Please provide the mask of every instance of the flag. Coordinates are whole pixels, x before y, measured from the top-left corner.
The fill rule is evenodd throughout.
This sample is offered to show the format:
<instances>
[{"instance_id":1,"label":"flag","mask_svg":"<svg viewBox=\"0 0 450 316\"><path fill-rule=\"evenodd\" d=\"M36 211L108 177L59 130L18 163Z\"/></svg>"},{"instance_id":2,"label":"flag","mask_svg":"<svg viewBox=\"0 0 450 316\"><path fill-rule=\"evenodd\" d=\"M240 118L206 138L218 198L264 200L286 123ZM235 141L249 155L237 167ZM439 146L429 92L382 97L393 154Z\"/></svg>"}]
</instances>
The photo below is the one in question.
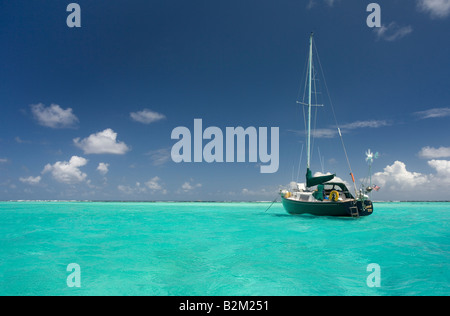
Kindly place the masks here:
<instances>
[{"instance_id":1,"label":"flag","mask_svg":"<svg viewBox=\"0 0 450 316\"><path fill-rule=\"evenodd\" d=\"M380 190L380 187L376 185L374 185L373 188L373 190L378 191Z\"/></svg>"}]
</instances>

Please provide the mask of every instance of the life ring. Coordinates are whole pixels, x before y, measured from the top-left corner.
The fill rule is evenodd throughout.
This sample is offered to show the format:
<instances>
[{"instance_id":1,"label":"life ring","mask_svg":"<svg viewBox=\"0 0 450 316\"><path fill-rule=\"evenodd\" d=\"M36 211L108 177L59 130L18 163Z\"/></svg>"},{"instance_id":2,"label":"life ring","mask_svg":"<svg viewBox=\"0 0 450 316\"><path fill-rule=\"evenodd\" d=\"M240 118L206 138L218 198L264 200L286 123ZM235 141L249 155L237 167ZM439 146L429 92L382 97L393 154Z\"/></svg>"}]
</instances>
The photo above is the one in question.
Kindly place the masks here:
<instances>
[{"instance_id":1,"label":"life ring","mask_svg":"<svg viewBox=\"0 0 450 316\"><path fill-rule=\"evenodd\" d=\"M331 190L329 197L330 201L332 201L337 202L339 199L339 192L335 190L333 190L332 192Z\"/></svg>"}]
</instances>

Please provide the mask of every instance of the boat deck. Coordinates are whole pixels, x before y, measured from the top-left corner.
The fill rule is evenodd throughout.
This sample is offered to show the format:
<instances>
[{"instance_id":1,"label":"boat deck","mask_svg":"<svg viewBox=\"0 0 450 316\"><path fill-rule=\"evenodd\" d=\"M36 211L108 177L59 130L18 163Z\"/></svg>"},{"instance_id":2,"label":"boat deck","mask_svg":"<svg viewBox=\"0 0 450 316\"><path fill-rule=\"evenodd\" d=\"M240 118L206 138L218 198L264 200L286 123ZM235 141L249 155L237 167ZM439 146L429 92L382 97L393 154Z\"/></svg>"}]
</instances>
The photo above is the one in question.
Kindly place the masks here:
<instances>
[{"instance_id":1,"label":"boat deck","mask_svg":"<svg viewBox=\"0 0 450 316\"><path fill-rule=\"evenodd\" d=\"M336 202L329 200L329 193L325 192L325 197L322 201L318 200L313 196L313 192L294 192L288 199L287 197L288 200L306 202L317 202L332 203L336 203ZM337 202L345 202L350 201L355 199L352 197L348 197L344 194L340 194Z\"/></svg>"}]
</instances>

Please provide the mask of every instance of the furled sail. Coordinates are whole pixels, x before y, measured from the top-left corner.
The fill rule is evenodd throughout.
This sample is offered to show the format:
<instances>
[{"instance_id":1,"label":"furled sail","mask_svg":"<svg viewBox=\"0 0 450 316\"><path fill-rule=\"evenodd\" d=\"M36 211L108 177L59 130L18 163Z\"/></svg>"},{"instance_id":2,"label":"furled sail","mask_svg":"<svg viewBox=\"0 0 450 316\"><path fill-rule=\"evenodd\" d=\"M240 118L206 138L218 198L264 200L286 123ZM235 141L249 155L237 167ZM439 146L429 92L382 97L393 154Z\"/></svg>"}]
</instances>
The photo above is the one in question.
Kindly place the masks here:
<instances>
[{"instance_id":1,"label":"furled sail","mask_svg":"<svg viewBox=\"0 0 450 316\"><path fill-rule=\"evenodd\" d=\"M336 175L335 174L331 175L316 177L312 177L312 173L310 169L308 167L306 177L307 184L307 187L312 187L321 184L323 184L334 179Z\"/></svg>"}]
</instances>

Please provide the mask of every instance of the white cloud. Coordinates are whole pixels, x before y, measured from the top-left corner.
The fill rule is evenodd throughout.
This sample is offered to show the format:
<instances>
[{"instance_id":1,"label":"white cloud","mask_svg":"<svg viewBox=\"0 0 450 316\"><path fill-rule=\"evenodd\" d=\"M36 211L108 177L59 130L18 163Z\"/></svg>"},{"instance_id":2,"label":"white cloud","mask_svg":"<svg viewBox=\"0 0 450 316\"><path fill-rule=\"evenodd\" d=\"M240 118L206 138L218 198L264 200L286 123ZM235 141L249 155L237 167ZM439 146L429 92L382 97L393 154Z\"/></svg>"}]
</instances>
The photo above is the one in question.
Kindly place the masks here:
<instances>
[{"instance_id":1,"label":"white cloud","mask_svg":"<svg viewBox=\"0 0 450 316\"><path fill-rule=\"evenodd\" d=\"M161 149L160 149L148 152L148 153L145 154L151 157L149 158L151 159L154 166L160 166L164 164L169 161L171 157L170 148L163 148Z\"/></svg>"},{"instance_id":2,"label":"white cloud","mask_svg":"<svg viewBox=\"0 0 450 316\"><path fill-rule=\"evenodd\" d=\"M20 177L19 180L24 183L31 185L36 185L40 183L41 177L40 176L34 177L30 176L27 178Z\"/></svg>"},{"instance_id":3,"label":"white cloud","mask_svg":"<svg viewBox=\"0 0 450 316\"><path fill-rule=\"evenodd\" d=\"M201 186L203 185L199 183L195 184L191 184L190 182L186 182L182 184L181 189L185 192L189 192L197 188L203 187Z\"/></svg>"},{"instance_id":4,"label":"white cloud","mask_svg":"<svg viewBox=\"0 0 450 316\"><path fill-rule=\"evenodd\" d=\"M404 37L411 33L412 33L413 29L411 26L405 26L403 27L399 26L396 22L392 22L388 25L383 25L379 28L375 28L375 32L378 38L378 39L382 39L388 41L395 41Z\"/></svg>"},{"instance_id":5,"label":"white cloud","mask_svg":"<svg viewBox=\"0 0 450 316\"><path fill-rule=\"evenodd\" d=\"M337 164L338 162L335 158L331 158L329 159L328 160L328 164L333 165Z\"/></svg>"},{"instance_id":6,"label":"white cloud","mask_svg":"<svg viewBox=\"0 0 450 316\"><path fill-rule=\"evenodd\" d=\"M339 128L344 129L348 129L367 128L378 128L388 126L390 125L387 121L383 120L370 120L368 121L358 121L351 123L343 125Z\"/></svg>"},{"instance_id":7,"label":"white cloud","mask_svg":"<svg viewBox=\"0 0 450 316\"><path fill-rule=\"evenodd\" d=\"M276 191L271 191L265 188L263 188L255 190L244 188L243 188L241 192L243 196L268 196L272 197Z\"/></svg>"},{"instance_id":8,"label":"white cloud","mask_svg":"<svg viewBox=\"0 0 450 316\"><path fill-rule=\"evenodd\" d=\"M432 161L428 161L428 165L436 170L436 174L435 178L440 182L445 183L450 183L450 161L444 160L430 160Z\"/></svg>"},{"instance_id":9,"label":"white cloud","mask_svg":"<svg viewBox=\"0 0 450 316\"><path fill-rule=\"evenodd\" d=\"M79 168L84 166L87 164L88 160L82 157L72 156L69 162L64 161L63 163L59 161L52 165L48 163L42 171L43 174L50 172L55 180L59 182L69 184L73 184L78 183L83 181L87 178L87 174L82 172Z\"/></svg>"},{"instance_id":10,"label":"white cloud","mask_svg":"<svg viewBox=\"0 0 450 316\"><path fill-rule=\"evenodd\" d=\"M435 108L423 111L415 112L414 114L422 119L435 118L445 117L450 116L450 108L446 107L448 108Z\"/></svg>"},{"instance_id":11,"label":"white cloud","mask_svg":"<svg viewBox=\"0 0 450 316\"><path fill-rule=\"evenodd\" d=\"M322 128L324 129L319 129L311 130L311 134L313 138L334 138L338 133L337 129L329 128ZM305 136L306 134L306 132L305 131L293 130L288 130L288 132L291 132L296 134L299 135Z\"/></svg>"},{"instance_id":12,"label":"white cloud","mask_svg":"<svg viewBox=\"0 0 450 316\"><path fill-rule=\"evenodd\" d=\"M308 4L307 5L307 9L311 9L317 5L317 1L315 0L309 0ZM334 5L338 0L324 0L325 4L330 7L333 7Z\"/></svg>"},{"instance_id":13,"label":"white cloud","mask_svg":"<svg viewBox=\"0 0 450 316\"><path fill-rule=\"evenodd\" d=\"M128 195L133 195L146 192L146 188L141 186L141 185L138 181L134 187L123 185L118 185L118 190Z\"/></svg>"},{"instance_id":14,"label":"white cloud","mask_svg":"<svg viewBox=\"0 0 450 316\"><path fill-rule=\"evenodd\" d=\"M107 174L109 170L108 167L109 169L109 165L110 164L106 163L101 162L101 164L100 162L97 168L97 172L98 170L102 175L106 175Z\"/></svg>"},{"instance_id":15,"label":"white cloud","mask_svg":"<svg viewBox=\"0 0 450 316\"><path fill-rule=\"evenodd\" d=\"M145 183L145 186L141 185L141 183L140 182L136 182L135 186L120 185L116 188L122 192L128 195L132 195L141 194L147 192L147 190L150 190L150 193L155 193L157 192L162 194L166 194L167 190L159 183L161 179L156 176L151 179Z\"/></svg>"},{"instance_id":16,"label":"white cloud","mask_svg":"<svg viewBox=\"0 0 450 316\"><path fill-rule=\"evenodd\" d=\"M17 143L22 144L28 144L32 142L30 141L21 139L18 135L17 137L14 138Z\"/></svg>"},{"instance_id":17,"label":"white cloud","mask_svg":"<svg viewBox=\"0 0 450 316\"><path fill-rule=\"evenodd\" d=\"M8 159L6 158L0 158L0 163L4 163L8 162Z\"/></svg>"},{"instance_id":18,"label":"white cloud","mask_svg":"<svg viewBox=\"0 0 450 316\"><path fill-rule=\"evenodd\" d=\"M422 148L419 154L420 157L428 159L439 158L450 158L450 147L442 147L438 148L428 147L429 146Z\"/></svg>"},{"instance_id":19,"label":"white cloud","mask_svg":"<svg viewBox=\"0 0 450 316\"><path fill-rule=\"evenodd\" d=\"M77 117L72 113L72 108L62 109L58 104L52 104L48 107L41 103L37 104L31 106L31 110L35 118L40 125L52 128L67 128L74 127L79 121Z\"/></svg>"},{"instance_id":20,"label":"white cloud","mask_svg":"<svg viewBox=\"0 0 450 316\"><path fill-rule=\"evenodd\" d=\"M313 0L309 0L308 5L307 3L307 8L308 10L313 8L316 4L317 3Z\"/></svg>"},{"instance_id":21,"label":"white cloud","mask_svg":"<svg viewBox=\"0 0 450 316\"><path fill-rule=\"evenodd\" d=\"M429 13L432 18L445 18L450 15L450 0L419 0L418 3L418 9L424 12Z\"/></svg>"},{"instance_id":22,"label":"white cloud","mask_svg":"<svg viewBox=\"0 0 450 316\"><path fill-rule=\"evenodd\" d=\"M368 121L357 121L340 126L341 132L344 133L348 132L352 130L363 128L378 128L392 125L388 121L382 120L370 120ZM337 136L338 132L337 128L323 128L321 129L316 129L311 131L312 137L317 138L333 138ZM287 130L297 134L305 135L305 131L291 130Z\"/></svg>"},{"instance_id":23,"label":"white cloud","mask_svg":"<svg viewBox=\"0 0 450 316\"><path fill-rule=\"evenodd\" d=\"M130 113L130 117L135 121L145 124L149 124L166 118L165 115L152 111L148 109L144 109L144 110L136 112L132 112Z\"/></svg>"},{"instance_id":24,"label":"white cloud","mask_svg":"<svg viewBox=\"0 0 450 316\"><path fill-rule=\"evenodd\" d=\"M288 185L275 185L263 187L258 188L254 189L243 188L240 193L245 201L246 200L256 200L254 199L261 201L273 201L274 199L279 197L279 192L281 189L288 188L292 185L290 184ZM229 194L232 195L238 195L239 193L232 193L234 194ZM293 183L296 185L295 181Z\"/></svg>"},{"instance_id":25,"label":"white cloud","mask_svg":"<svg viewBox=\"0 0 450 316\"><path fill-rule=\"evenodd\" d=\"M381 191L376 194L390 200L448 200L448 195L445 189L450 183L450 161L444 160L429 160L428 165L435 170L435 173L427 174L420 173L407 170L405 163L396 160L393 165L385 167L383 172L375 173L372 177L372 182L381 187Z\"/></svg>"},{"instance_id":26,"label":"white cloud","mask_svg":"<svg viewBox=\"0 0 450 316\"><path fill-rule=\"evenodd\" d=\"M375 173L372 177L372 182L383 188L386 187L390 190L411 190L420 187L429 183L429 177L430 176L415 172L411 172L406 169L406 164L400 161L395 161L393 165L385 167L383 172Z\"/></svg>"},{"instance_id":27,"label":"white cloud","mask_svg":"<svg viewBox=\"0 0 450 316\"><path fill-rule=\"evenodd\" d=\"M329 129L323 128L325 129L316 129L311 131L311 133L312 137L317 138L334 138L337 134L338 133L337 129Z\"/></svg>"},{"instance_id":28,"label":"white cloud","mask_svg":"<svg viewBox=\"0 0 450 316\"><path fill-rule=\"evenodd\" d=\"M73 140L76 146L82 149L85 154L124 154L131 149L123 142L117 142L117 134L111 129L105 129L104 131L93 134L86 138L80 141L80 138L76 138Z\"/></svg>"},{"instance_id":29,"label":"white cloud","mask_svg":"<svg viewBox=\"0 0 450 316\"><path fill-rule=\"evenodd\" d=\"M155 177L146 182L145 184L150 190L155 191L161 190L163 189L160 183L159 184L160 178L156 176Z\"/></svg>"}]
</instances>

